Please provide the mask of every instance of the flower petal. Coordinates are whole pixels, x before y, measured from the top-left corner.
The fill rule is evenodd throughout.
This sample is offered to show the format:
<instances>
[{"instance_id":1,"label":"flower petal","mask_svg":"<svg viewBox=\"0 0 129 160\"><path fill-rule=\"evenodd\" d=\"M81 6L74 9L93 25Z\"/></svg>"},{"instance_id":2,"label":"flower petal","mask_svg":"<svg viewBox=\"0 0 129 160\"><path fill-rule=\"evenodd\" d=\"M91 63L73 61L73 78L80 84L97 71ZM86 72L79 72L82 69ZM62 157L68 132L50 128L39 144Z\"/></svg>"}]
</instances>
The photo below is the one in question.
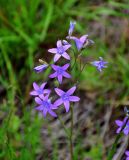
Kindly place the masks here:
<instances>
[{"instance_id":1,"label":"flower petal","mask_svg":"<svg viewBox=\"0 0 129 160\"><path fill-rule=\"evenodd\" d=\"M62 82L62 75L58 75L58 80L61 85Z\"/></svg>"},{"instance_id":2,"label":"flower petal","mask_svg":"<svg viewBox=\"0 0 129 160\"><path fill-rule=\"evenodd\" d=\"M54 74L49 75L49 78L53 78L57 77L57 72L52 73Z\"/></svg>"},{"instance_id":3,"label":"flower petal","mask_svg":"<svg viewBox=\"0 0 129 160\"><path fill-rule=\"evenodd\" d=\"M61 55L68 60L70 60L70 56L65 52Z\"/></svg>"},{"instance_id":4,"label":"flower petal","mask_svg":"<svg viewBox=\"0 0 129 160\"><path fill-rule=\"evenodd\" d=\"M57 117L57 114L53 111L52 110L48 110L49 114L54 117Z\"/></svg>"},{"instance_id":5,"label":"flower petal","mask_svg":"<svg viewBox=\"0 0 129 160\"><path fill-rule=\"evenodd\" d=\"M61 47L62 45L62 44L61 40L58 40L57 43L57 47Z\"/></svg>"},{"instance_id":6,"label":"flower petal","mask_svg":"<svg viewBox=\"0 0 129 160\"><path fill-rule=\"evenodd\" d=\"M74 86L68 90L67 93L68 95L72 95L75 91L76 90L76 86Z\"/></svg>"},{"instance_id":7,"label":"flower petal","mask_svg":"<svg viewBox=\"0 0 129 160\"><path fill-rule=\"evenodd\" d=\"M40 72L41 72L46 69L48 65L44 64L45 65L36 66L34 69L35 71L39 73Z\"/></svg>"},{"instance_id":8,"label":"flower petal","mask_svg":"<svg viewBox=\"0 0 129 160\"><path fill-rule=\"evenodd\" d=\"M119 127L116 132L118 135L120 133L121 129L121 127Z\"/></svg>"},{"instance_id":9,"label":"flower petal","mask_svg":"<svg viewBox=\"0 0 129 160\"><path fill-rule=\"evenodd\" d=\"M62 67L63 70L67 70L69 68L70 64L68 63L63 66Z\"/></svg>"},{"instance_id":10,"label":"flower petal","mask_svg":"<svg viewBox=\"0 0 129 160\"><path fill-rule=\"evenodd\" d=\"M36 84L38 83L36 83L34 81L33 86L36 91L39 90L40 87Z\"/></svg>"},{"instance_id":11,"label":"flower petal","mask_svg":"<svg viewBox=\"0 0 129 160\"><path fill-rule=\"evenodd\" d=\"M80 41L84 44L85 43L88 36L89 35L83 35L82 37L81 35Z\"/></svg>"},{"instance_id":12,"label":"flower petal","mask_svg":"<svg viewBox=\"0 0 129 160\"><path fill-rule=\"evenodd\" d=\"M44 108L42 113L44 117L46 117L48 110L45 108Z\"/></svg>"},{"instance_id":13,"label":"flower petal","mask_svg":"<svg viewBox=\"0 0 129 160\"><path fill-rule=\"evenodd\" d=\"M69 111L70 105L69 101L64 101L64 105L67 113Z\"/></svg>"},{"instance_id":14,"label":"flower petal","mask_svg":"<svg viewBox=\"0 0 129 160\"><path fill-rule=\"evenodd\" d=\"M119 127L123 126L123 122L119 120L116 120L115 122Z\"/></svg>"},{"instance_id":15,"label":"flower petal","mask_svg":"<svg viewBox=\"0 0 129 160\"><path fill-rule=\"evenodd\" d=\"M56 54L54 57L54 62L57 62L58 60L61 56L60 54Z\"/></svg>"},{"instance_id":16,"label":"flower petal","mask_svg":"<svg viewBox=\"0 0 129 160\"><path fill-rule=\"evenodd\" d=\"M64 71L63 74L63 76L67 78L71 78L71 75L68 73Z\"/></svg>"},{"instance_id":17,"label":"flower petal","mask_svg":"<svg viewBox=\"0 0 129 160\"><path fill-rule=\"evenodd\" d=\"M125 128L123 131L125 135L128 135L129 133L129 128Z\"/></svg>"},{"instance_id":18,"label":"flower petal","mask_svg":"<svg viewBox=\"0 0 129 160\"><path fill-rule=\"evenodd\" d=\"M37 110L42 111L43 110L43 106L41 105L37 107L34 108Z\"/></svg>"},{"instance_id":19,"label":"flower petal","mask_svg":"<svg viewBox=\"0 0 129 160\"><path fill-rule=\"evenodd\" d=\"M126 116L123 121L124 125L125 124L128 118L127 116ZM128 120L128 122L129 122L129 121Z\"/></svg>"},{"instance_id":20,"label":"flower petal","mask_svg":"<svg viewBox=\"0 0 129 160\"><path fill-rule=\"evenodd\" d=\"M76 96L69 96L69 101L76 102L80 100L80 98Z\"/></svg>"},{"instance_id":21,"label":"flower petal","mask_svg":"<svg viewBox=\"0 0 129 160\"><path fill-rule=\"evenodd\" d=\"M35 101L37 104L42 104L42 100L38 97L37 98L36 96Z\"/></svg>"},{"instance_id":22,"label":"flower petal","mask_svg":"<svg viewBox=\"0 0 129 160\"><path fill-rule=\"evenodd\" d=\"M49 49L48 52L53 53L57 53L57 48L51 48L53 49Z\"/></svg>"},{"instance_id":23,"label":"flower petal","mask_svg":"<svg viewBox=\"0 0 129 160\"><path fill-rule=\"evenodd\" d=\"M129 155L129 151L126 151L125 153L128 157Z\"/></svg>"},{"instance_id":24,"label":"flower petal","mask_svg":"<svg viewBox=\"0 0 129 160\"><path fill-rule=\"evenodd\" d=\"M31 91L30 94L31 95L35 96L39 94L35 91Z\"/></svg>"},{"instance_id":25,"label":"flower petal","mask_svg":"<svg viewBox=\"0 0 129 160\"><path fill-rule=\"evenodd\" d=\"M60 96L62 96L65 92L62 90L58 88L55 88L55 92Z\"/></svg>"},{"instance_id":26,"label":"flower petal","mask_svg":"<svg viewBox=\"0 0 129 160\"><path fill-rule=\"evenodd\" d=\"M48 82L46 82L42 83L43 84L39 87L42 89L44 89L44 88L47 83Z\"/></svg>"},{"instance_id":27,"label":"flower petal","mask_svg":"<svg viewBox=\"0 0 129 160\"><path fill-rule=\"evenodd\" d=\"M75 39L76 46L78 50L79 52L83 46L83 44L79 39Z\"/></svg>"},{"instance_id":28,"label":"flower petal","mask_svg":"<svg viewBox=\"0 0 129 160\"><path fill-rule=\"evenodd\" d=\"M57 70L59 66L58 66L54 64L52 64L51 67L56 71Z\"/></svg>"},{"instance_id":29,"label":"flower petal","mask_svg":"<svg viewBox=\"0 0 129 160\"><path fill-rule=\"evenodd\" d=\"M63 103L62 98L60 98L54 102L54 106L56 106L56 107L61 105Z\"/></svg>"},{"instance_id":30,"label":"flower petal","mask_svg":"<svg viewBox=\"0 0 129 160\"><path fill-rule=\"evenodd\" d=\"M45 96L42 94L40 94L39 97L43 100L45 100Z\"/></svg>"},{"instance_id":31,"label":"flower petal","mask_svg":"<svg viewBox=\"0 0 129 160\"><path fill-rule=\"evenodd\" d=\"M70 25L68 33L70 37L71 36L75 26L76 22L75 21L71 22L73 21L70 21Z\"/></svg>"},{"instance_id":32,"label":"flower petal","mask_svg":"<svg viewBox=\"0 0 129 160\"><path fill-rule=\"evenodd\" d=\"M72 45L65 45L64 47L63 45L64 51L68 50L71 46Z\"/></svg>"}]
</instances>

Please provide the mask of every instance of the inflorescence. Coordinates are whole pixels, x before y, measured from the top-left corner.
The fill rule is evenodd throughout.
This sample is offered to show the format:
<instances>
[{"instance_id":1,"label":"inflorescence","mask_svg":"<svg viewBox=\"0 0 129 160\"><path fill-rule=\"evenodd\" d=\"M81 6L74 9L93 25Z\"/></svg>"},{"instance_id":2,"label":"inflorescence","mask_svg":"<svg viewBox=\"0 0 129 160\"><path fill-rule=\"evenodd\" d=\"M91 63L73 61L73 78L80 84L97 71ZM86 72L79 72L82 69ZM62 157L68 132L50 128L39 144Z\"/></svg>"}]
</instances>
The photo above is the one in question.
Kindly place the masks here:
<instances>
[{"instance_id":1,"label":"inflorescence","mask_svg":"<svg viewBox=\"0 0 129 160\"><path fill-rule=\"evenodd\" d=\"M42 64L35 67L34 70L38 73L45 71L49 66L54 71L47 77L49 78L56 79L59 83L59 85L62 84L63 80L66 78L70 79L72 76L68 71L69 68L72 68L71 65L70 61L73 61L69 53L68 55L68 50L73 47L71 41L74 41L77 51L78 54L80 54L82 50L88 46L89 45L94 43L93 41L89 39L87 34L82 36L79 38L72 36L75 26L76 22L74 22L70 21L70 26L68 32L68 36L66 36L66 40L58 40L56 44L56 48L47 49L49 53L54 55L53 62L52 64L48 64L48 63L41 60L40 61ZM70 102L77 102L81 99L78 97L73 95L78 85L74 84L69 90L65 91L60 88L60 86L56 86L53 91L54 91L54 95L58 95L56 96L60 98L57 98L53 103L52 99L54 99L49 95L52 93L52 89L50 89L46 88L46 86L47 82L45 82L39 86L35 81L33 85L34 90L30 92L30 96L31 95L35 97L35 102L39 105L35 107L36 110L41 111L45 118L48 112L52 117L57 117L57 114L55 112L62 104L64 105L66 112L68 112L70 108ZM103 61L102 57L101 56L99 61L90 62L94 66L101 72L103 68L107 68L106 67L107 62ZM65 59L66 63L62 65L57 64L57 62L64 62Z\"/></svg>"}]
</instances>

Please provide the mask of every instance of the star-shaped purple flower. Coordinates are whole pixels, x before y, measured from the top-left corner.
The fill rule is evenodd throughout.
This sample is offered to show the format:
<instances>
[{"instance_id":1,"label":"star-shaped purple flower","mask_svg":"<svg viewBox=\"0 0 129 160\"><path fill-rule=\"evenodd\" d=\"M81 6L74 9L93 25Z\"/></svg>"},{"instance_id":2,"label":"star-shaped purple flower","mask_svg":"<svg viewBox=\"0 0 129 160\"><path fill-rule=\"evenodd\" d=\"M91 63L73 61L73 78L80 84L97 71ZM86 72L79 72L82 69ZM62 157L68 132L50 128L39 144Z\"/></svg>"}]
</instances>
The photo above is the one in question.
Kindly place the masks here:
<instances>
[{"instance_id":1,"label":"star-shaped purple flower","mask_svg":"<svg viewBox=\"0 0 129 160\"><path fill-rule=\"evenodd\" d=\"M124 127L123 132L125 135L128 135L129 134L129 120L128 120L128 117L125 117L123 121L117 120L115 122L117 125L119 127L116 132L118 135L121 132L122 127L125 125L125 123L126 123L126 126ZM128 120L128 123L127 120ZM127 123L126 122L127 122Z\"/></svg>"},{"instance_id":2,"label":"star-shaped purple flower","mask_svg":"<svg viewBox=\"0 0 129 160\"><path fill-rule=\"evenodd\" d=\"M65 64L65 65L61 67L62 66L58 66L53 64L52 66L51 64L52 68L56 71L54 73L49 76L49 78L53 78L57 77L60 84L62 83L62 79L63 77L70 78L71 78L71 75L65 71L68 69L69 65L70 64Z\"/></svg>"},{"instance_id":3,"label":"star-shaped purple flower","mask_svg":"<svg viewBox=\"0 0 129 160\"><path fill-rule=\"evenodd\" d=\"M70 20L70 25L68 33L70 37L72 35L76 22L74 21L75 22L71 21Z\"/></svg>"},{"instance_id":4,"label":"star-shaped purple flower","mask_svg":"<svg viewBox=\"0 0 129 160\"><path fill-rule=\"evenodd\" d=\"M46 82L44 83L40 86L35 82L34 81L33 86L34 90L30 92L30 95L35 96L43 95L46 94L50 94L51 91L48 89L44 89L46 84L48 84Z\"/></svg>"},{"instance_id":5,"label":"star-shaped purple flower","mask_svg":"<svg viewBox=\"0 0 129 160\"><path fill-rule=\"evenodd\" d=\"M37 66L33 69L38 73L39 73L45 70L48 66L47 64L44 64L42 65Z\"/></svg>"},{"instance_id":6,"label":"star-shaped purple flower","mask_svg":"<svg viewBox=\"0 0 129 160\"><path fill-rule=\"evenodd\" d=\"M34 109L41 111L42 111L44 117L46 117L46 116L48 112L51 116L56 117L57 117L57 115L53 110L58 108L50 102L52 101L48 98L50 96L48 95L46 96L40 95L40 98L38 97L35 98L35 102L40 106L38 106Z\"/></svg>"},{"instance_id":7,"label":"star-shaped purple flower","mask_svg":"<svg viewBox=\"0 0 129 160\"><path fill-rule=\"evenodd\" d=\"M77 48L79 52L82 48L83 48L85 44L88 39L88 35L84 35L79 38L73 36L69 37L70 36L65 37L68 39L74 40Z\"/></svg>"},{"instance_id":8,"label":"star-shaped purple flower","mask_svg":"<svg viewBox=\"0 0 129 160\"><path fill-rule=\"evenodd\" d=\"M54 62L58 61L61 56L68 60L70 60L70 56L66 53L66 49L67 50L72 46L68 44L69 45L62 45L62 44L61 40L58 40L57 43L57 48L53 48L48 50L48 52L55 54L54 58Z\"/></svg>"},{"instance_id":9,"label":"star-shaped purple flower","mask_svg":"<svg viewBox=\"0 0 129 160\"><path fill-rule=\"evenodd\" d=\"M62 105L60 104L64 104L66 111L67 113L69 110L70 106L70 102L76 102L80 100L80 98L76 96L72 96L72 95L75 91L76 90L76 86L75 86L71 88L66 92L65 92L62 90L58 88L55 88L55 92L61 97L57 100L56 100L54 104L56 107Z\"/></svg>"},{"instance_id":10,"label":"star-shaped purple flower","mask_svg":"<svg viewBox=\"0 0 129 160\"><path fill-rule=\"evenodd\" d=\"M103 68L107 68L106 64L108 64L108 62L104 61L102 57L99 57L100 60L98 61L91 62L92 65L96 67L97 67L98 71L100 71L101 72Z\"/></svg>"},{"instance_id":11,"label":"star-shaped purple flower","mask_svg":"<svg viewBox=\"0 0 129 160\"><path fill-rule=\"evenodd\" d=\"M127 155L126 160L129 160L129 153L128 149L125 153L126 157Z\"/></svg>"}]
</instances>

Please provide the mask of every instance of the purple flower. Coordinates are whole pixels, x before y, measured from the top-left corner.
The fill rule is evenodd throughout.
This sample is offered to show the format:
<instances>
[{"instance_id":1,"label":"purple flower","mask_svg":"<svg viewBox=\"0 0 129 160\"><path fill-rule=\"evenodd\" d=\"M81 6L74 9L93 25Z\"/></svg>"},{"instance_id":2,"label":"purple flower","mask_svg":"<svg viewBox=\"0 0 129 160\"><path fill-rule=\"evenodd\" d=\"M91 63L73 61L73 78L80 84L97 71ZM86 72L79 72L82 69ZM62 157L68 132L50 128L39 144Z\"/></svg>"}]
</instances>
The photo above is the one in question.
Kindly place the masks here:
<instances>
[{"instance_id":1,"label":"purple flower","mask_svg":"<svg viewBox=\"0 0 129 160\"><path fill-rule=\"evenodd\" d=\"M127 155L126 160L129 160L129 151L126 151L125 153L126 157Z\"/></svg>"},{"instance_id":2,"label":"purple flower","mask_svg":"<svg viewBox=\"0 0 129 160\"><path fill-rule=\"evenodd\" d=\"M57 109L57 107L54 107L56 106L52 104L50 99L48 99L49 95L46 96L40 95L40 98L38 97L35 98L35 102L40 106L38 106L34 109L41 111L42 111L44 117L46 117L46 116L48 112L51 116L56 117L58 116L56 114L53 110L53 109Z\"/></svg>"},{"instance_id":3,"label":"purple flower","mask_svg":"<svg viewBox=\"0 0 129 160\"><path fill-rule=\"evenodd\" d=\"M125 117L123 121L117 120L115 122L117 125L119 127L116 132L118 135L121 132L122 127L125 125L125 123L126 123L126 126L124 127L123 132L125 135L128 135L129 134L129 119L128 122L127 122L128 117ZM127 122L127 123L126 122Z\"/></svg>"},{"instance_id":4,"label":"purple flower","mask_svg":"<svg viewBox=\"0 0 129 160\"><path fill-rule=\"evenodd\" d=\"M35 96L43 95L46 94L50 94L51 91L48 89L44 89L46 84L48 84L46 82L44 83L40 86L38 85L34 82L33 85L34 90L30 92L30 95Z\"/></svg>"},{"instance_id":5,"label":"purple flower","mask_svg":"<svg viewBox=\"0 0 129 160\"><path fill-rule=\"evenodd\" d=\"M51 64L52 68L56 71L54 73L49 76L49 78L53 78L57 77L60 84L62 83L62 79L63 77L70 78L71 78L71 75L66 72L66 71L69 66L69 64L65 64L65 65L61 67L62 66L58 66L53 64L52 66Z\"/></svg>"},{"instance_id":6,"label":"purple flower","mask_svg":"<svg viewBox=\"0 0 129 160\"><path fill-rule=\"evenodd\" d=\"M70 37L72 35L76 22L74 21L75 22L70 21L70 25L68 33Z\"/></svg>"},{"instance_id":7,"label":"purple flower","mask_svg":"<svg viewBox=\"0 0 129 160\"><path fill-rule=\"evenodd\" d=\"M69 45L64 45L63 47L61 40L58 40L57 43L57 48L53 48L48 50L48 52L55 54L54 58L54 62L58 61L61 56L68 60L70 60L70 56L66 53L66 50L70 48L72 46L68 44Z\"/></svg>"},{"instance_id":8,"label":"purple flower","mask_svg":"<svg viewBox=\"0 0 129 160\"><path fill-rule=\"evenodd\" d=\"M44 65L40 65L34 68L34 70L38 73L39 73L45 70L48 66L47 64L42 64Z\"/></svg>"},{"instance_id":9,"label":"purple flower","mask_svg":"<svg viewBox=\"0 0 129 160\"><path fill-rule=\"evenodd\" d=\"M94 66L97 67L98 71L100 71L101 72L103 68L107 68L107 66L104 66L109 62L103 61L103 58L101 57L99 57L100 61L95 61L90 63Z\"/></svg>"},{"instance_id":10,"label":"purple flower","mask_svg":"<svg viewBox=\"0 0 129 160\"><path fill-rule=\"evenodd\" d=\"M65 38L69 39L74 40L77 48L79 52L82 48L83 48L85 44L88 39L88 35L84 35L79 38L73 36L71 37L66 36L68 37Z\"/></svg>"},{"instance_id":11,"label":"purple flower","mask_svg":"<svg viewBox=\"0 0 129 160\"><path fill-rule=\"evenodd\" d=\"M67 113L69 111L70 103L71 102L76 102L80 100L80 98L76 96L72 96L72 95L75 91L76 90L76 86L75 86L71 88L66 92L65 92L62 90L58 88L55 88L55 92L61 97L57 100L56 100L54 104L56 107L62 104L64 104L66 111Z\"/></svg>"}]
</instances>

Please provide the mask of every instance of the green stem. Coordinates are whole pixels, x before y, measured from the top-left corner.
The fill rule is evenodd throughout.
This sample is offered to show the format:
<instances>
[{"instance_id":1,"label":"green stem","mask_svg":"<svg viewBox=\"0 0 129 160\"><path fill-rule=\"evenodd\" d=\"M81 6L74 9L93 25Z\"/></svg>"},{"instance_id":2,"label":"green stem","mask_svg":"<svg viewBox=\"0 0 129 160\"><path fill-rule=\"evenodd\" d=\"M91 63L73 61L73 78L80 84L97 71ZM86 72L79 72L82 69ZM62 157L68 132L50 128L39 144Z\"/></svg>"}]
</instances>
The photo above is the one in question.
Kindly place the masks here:
<instances>
[{"instance_id":1,"label":"green stem","mask_svg":"<svg viewBox=\"0 0 129 160\"><path fill-rule=\"evenodd\" d=\"M71 105L71 111L70 109L71 113L71 128L70 141L70 152L71 160L73 160L73 109Z\"/></svg>"},{"instance_id":2,"label":"green stem","mask_svg":"<svg viewBox=\"0 0 129 160\"><path fill-rule=\"evenodd\" d=\"M70 139L70 135L69 132L65 126L65 125L61 118L60 117L59 115L58 118L61 124L62 125L65 132L68 138L69 139Z\"/></svg>"}]
</instances>

